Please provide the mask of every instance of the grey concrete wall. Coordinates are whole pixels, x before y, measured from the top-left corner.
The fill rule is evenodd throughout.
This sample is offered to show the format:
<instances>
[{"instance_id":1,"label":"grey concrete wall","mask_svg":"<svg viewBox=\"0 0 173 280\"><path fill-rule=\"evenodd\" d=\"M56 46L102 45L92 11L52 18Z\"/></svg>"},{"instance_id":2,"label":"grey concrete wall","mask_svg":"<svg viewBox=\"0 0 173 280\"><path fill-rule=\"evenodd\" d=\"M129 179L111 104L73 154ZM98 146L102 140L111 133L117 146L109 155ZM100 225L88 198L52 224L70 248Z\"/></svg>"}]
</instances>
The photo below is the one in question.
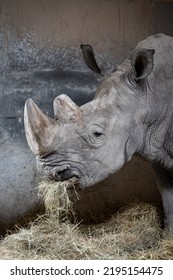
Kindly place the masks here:
<instances>
[{"instance_id":1,"label":"grey concrete wall","mask_svg":"<svg viewBox=\"0 0 173 280\"><path fill-rule=\"evenodd\" d=\"M0 201L0 224L9 224L37 205L38 201L35 188L38 183L34 157L29 150L25 138L23 124L23 108L25 100L30 97L47 113L52 117L52 103L54 98L61 93L67 94L80 105L92 99L100 78L89 71L83 61L79 47L81 43L90 43L96 51L98 62L108 65L120 63L131 51L139 41L156 32L163 32L169 35L173 35L172 17L173 11L173 1L139 0L43 0L0 0L0 105L0 188L1 192ZM140 159L134 159L119 173L112 176L101 184L80 193L82 199L76 203L76 209L84 216L88 211L96 213L111 208L115 208L122 202L133 197L138 197L146 201L159 201L160 198L155 186L154 177L150 165Z\"/></svg>"}]
</instances>

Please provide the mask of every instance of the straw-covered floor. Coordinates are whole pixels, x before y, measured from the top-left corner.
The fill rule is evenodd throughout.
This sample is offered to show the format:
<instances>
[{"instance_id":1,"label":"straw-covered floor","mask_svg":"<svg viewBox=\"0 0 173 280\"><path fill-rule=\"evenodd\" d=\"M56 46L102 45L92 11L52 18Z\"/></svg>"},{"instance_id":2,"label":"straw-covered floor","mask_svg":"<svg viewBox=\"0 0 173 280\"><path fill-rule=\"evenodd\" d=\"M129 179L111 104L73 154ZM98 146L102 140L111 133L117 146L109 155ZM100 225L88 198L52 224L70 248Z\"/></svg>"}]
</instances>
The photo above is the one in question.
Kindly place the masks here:
<instances>
[{"instance_id":1,"label":"straw-covered floor","mask_svg":"<svg viewBox=\"0 0 173 280\"><path fill-rule=\"evenodd\" d=\"M16 228L15 232L9 233L0 241L0 259L173 259L173 240L169 235L161 229L160 222L160 217L155 207L145 203L130 203L124 206L109 219L102 223L95 225L84 225L81 223L72 223L68 217L74 215L72 204L69 199L68 192L68 187L73 186L74 182L56 182L49 181L40 183L39 190L45 201L46 214L40 216L26 227Z\"/></svg>"}]
</instances>

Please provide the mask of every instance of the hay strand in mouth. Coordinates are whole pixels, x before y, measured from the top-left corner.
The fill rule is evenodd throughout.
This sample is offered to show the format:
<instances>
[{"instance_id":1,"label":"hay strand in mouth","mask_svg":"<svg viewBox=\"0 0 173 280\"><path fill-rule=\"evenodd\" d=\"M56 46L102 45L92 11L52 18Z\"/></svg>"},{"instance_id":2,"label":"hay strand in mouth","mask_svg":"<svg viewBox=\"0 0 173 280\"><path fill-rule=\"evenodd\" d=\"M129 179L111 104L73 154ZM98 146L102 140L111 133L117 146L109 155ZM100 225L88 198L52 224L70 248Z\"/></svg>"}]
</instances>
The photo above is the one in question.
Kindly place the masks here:
<instances>
[{"instance_id":1,"label":"hay strand in mouth","mask_svg":"<svg viewBox=\"0 0 173 280\"><path fill-rule=\"evenodd\" d=\"M50 181L43 181L39 184L38 189L38 194L43 197L44 202L46 211L47 215L48 214L51 219L56 219L58 223L61 215L63 214L67 214L72 208L72 203L69 198L68 189L71 187L75 188L75 180L71 179L72 180L60 182L54 181L48 180Z\"/></svg>"}]
</instances>

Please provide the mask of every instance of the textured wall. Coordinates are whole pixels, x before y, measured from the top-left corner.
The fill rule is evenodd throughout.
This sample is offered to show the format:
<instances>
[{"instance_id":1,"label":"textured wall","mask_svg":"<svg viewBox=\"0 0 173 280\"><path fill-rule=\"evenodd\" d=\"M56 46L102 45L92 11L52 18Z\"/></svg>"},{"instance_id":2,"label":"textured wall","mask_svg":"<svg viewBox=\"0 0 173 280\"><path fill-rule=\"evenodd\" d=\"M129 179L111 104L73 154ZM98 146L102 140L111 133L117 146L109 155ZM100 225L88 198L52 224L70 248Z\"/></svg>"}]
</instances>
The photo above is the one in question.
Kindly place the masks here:
<instances>
[{"instance_id":1,"label":"textured wall","mask_svg":"<svg viewBox=\"0 0 173 280\"><path fill-rule=\"evenodd\" d=\"M106 0L87 0L83 1L79 0L48 0L1 0L1 23L3 46L3 50L6 54L10 53L12 59L17 62L17 57L13 57L14 53L21 56L19 60L25 57L27 63L28 56L32 61L37 58L37 62L44 55L39 52L60 48L75 47L78 49L81 43L89 43L95 47L97 51L105 57L114 57L118 63L136 43L146 37L150 32L151 10L150 1ZM32 53L32 58L30 53L25 49L27 45ZM26 54L23 53L25 50Z\"/></svg>"},{"instance_id":2,"label":"textured wall","mask_svg":"<svg viewBox=\"0 0 173 280\"><path fill-rule=\"evenodd\" d=\"M87 0L83 1L79 0L48 0L1 0L3 12L3 24L7 31L12 30L20 37L25 31L30 32L34 32L37 39L48 44L52 44L54 42L57 44L78 46L82 40L99 45L107 40L121 44L121 43L131 45L136 42L147 36L150 26L151 7L150 4L153 1L105 0Z\"/></svg>"},{"instance_id":3,"label":"textured wall","mask_svg":"<svg viewBox=\"0 0 173 280\"><path fill-rule=\"evenodd\" d=\"M52 101L60 93L66 93L80 105L92 99L100 78L89 71L83 61L79 47L80 43L90 43L96 51L98 62L108 66L112 63L114 65L122 61L130 52L139 41L156 32L163 32L169 35L173 35L172 17L173 11L173 1L139 0L48 0L0 0L0 102L1 106L0 117L0 184L1 191L0 204L0 223L8 224L38 204L35 188L38 182L36 173L34 156L30 152L26 143L23 126L23 108L25 100L30 97L48 114L52 116ZM118 205L122 201L131 197L136 196L148 201L160 200L155 186L153 174L151 170L150 165L140 159L133 159L119 174L111 176L107 181L81 193L81 200L76 206L79 210L82 204L83 213L102 211L107 208Z\"/></svg>"}]
</instances>

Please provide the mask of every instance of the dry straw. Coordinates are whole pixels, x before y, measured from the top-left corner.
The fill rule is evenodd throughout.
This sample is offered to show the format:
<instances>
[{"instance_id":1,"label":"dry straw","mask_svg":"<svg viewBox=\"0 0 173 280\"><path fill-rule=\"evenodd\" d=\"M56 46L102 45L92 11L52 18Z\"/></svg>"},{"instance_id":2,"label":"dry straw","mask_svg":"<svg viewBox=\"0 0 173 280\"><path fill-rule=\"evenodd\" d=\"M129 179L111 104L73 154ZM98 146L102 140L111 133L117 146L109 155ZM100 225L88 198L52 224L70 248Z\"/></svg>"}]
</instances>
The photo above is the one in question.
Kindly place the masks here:
<instances>
[{"instance_id":1,"label":"dry straw","mask_svg":"<svg viewBox=\"0 0 173 280\"><path fill-rule=\"evenodd\" d=\"M59 223L60 219L60 217L64 214L66 215L70 210L71 209L72 211L72 204L69 198L68 191L68 190L71 186L75 191L75 182L72 178L71 180L62 182L50 181L44 181L39 184L39 190L38 194L42 196L43 196L47 215L49 216L49 219L56 220L56 223Z\"/></svg>"},{"instance_id":2,"label":"dry straw","mask_svg":"<svg viewBox=\"0 0 173 280\"><path fill-rule=\"evenodd\" d=\"M73 213L72 204L69 199L68 192L68 187L73 188L75 193L74 180L62 182L51 182L53 181L42 182L39 186L39 194L43 196L45 204L46 211L45 215L40 216L33 222L29 224L27 228L19 228L14 232L7 235L0 243L0 258L3 259L173 259L173 239L167 233L162 231L160 225L160 218L158 213L156 207L142 202L135 202L125 205L108 220L101 224L86 226L86 225L71 223L68 218L69 213ZM77 200L79 198L76 191Z\"/></svg>"}]
</instances>

